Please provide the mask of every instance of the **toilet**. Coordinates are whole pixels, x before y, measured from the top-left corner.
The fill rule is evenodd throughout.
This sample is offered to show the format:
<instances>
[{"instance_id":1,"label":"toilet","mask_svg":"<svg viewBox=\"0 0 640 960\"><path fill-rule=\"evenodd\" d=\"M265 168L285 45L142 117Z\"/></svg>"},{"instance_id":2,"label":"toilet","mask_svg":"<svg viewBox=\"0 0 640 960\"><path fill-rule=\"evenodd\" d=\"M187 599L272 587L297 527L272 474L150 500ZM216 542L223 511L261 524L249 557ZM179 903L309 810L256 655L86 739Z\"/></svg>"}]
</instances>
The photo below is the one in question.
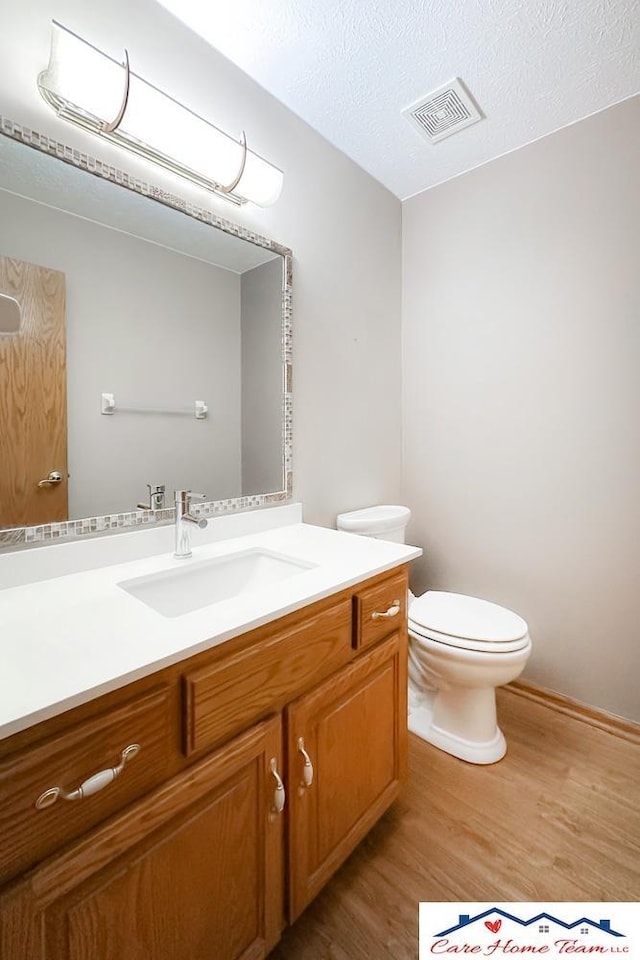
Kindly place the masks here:
<instances>
[{"instance_id":1,"label":"toilet","mask_svg":"<svg viewBox=\"0 0 640 960\"><path fill-rule=\"evenodd\" d=\"M506 741L497 723L495 688L511 681L520 675L530 655L532 646L526 622L514 612L482 599L441 591L428 591L418 598L409 593L408 631L409 635L409 729L418 736L442 750L465 761L478 764L489 764L499 761L506 753ZM337 518L337 529L396 542L404 542L405 530L411 514L408 507L386 505L340 514Z\"/></svg>"}]
</instances>

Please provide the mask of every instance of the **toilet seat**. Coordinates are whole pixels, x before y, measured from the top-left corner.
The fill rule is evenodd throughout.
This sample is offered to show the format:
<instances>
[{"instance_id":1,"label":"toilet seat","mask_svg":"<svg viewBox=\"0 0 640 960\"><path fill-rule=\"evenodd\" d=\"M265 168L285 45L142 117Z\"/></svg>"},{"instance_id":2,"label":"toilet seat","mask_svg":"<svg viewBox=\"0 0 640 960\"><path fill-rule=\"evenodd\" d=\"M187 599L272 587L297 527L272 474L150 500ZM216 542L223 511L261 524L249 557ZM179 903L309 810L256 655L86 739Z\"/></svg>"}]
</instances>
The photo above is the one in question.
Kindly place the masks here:
<instances>
[{"instance_id":1,"label":"toilet seat","mask_svg":"<svg viewBox=\"0 0 640 960\"><path fill-rule=\"evenodd\" d=\"M515 613L494 603L468 596L438 591L429 591L412 602L409 611L409 631L418 640L422 638L454 647L497 654L520 650L529 643L528 627L525 621Z\"/></svg>"},{"instance_id":2,"label":"toilet seat","mask_svg":"<svg viewBox=\"0 0 640 960\"><path fill-rule=\"evenodd\" d=\"M408 628L410 636L418 643L425 641L437 644L443 647L448 647L463 650L487 653L493 656L520 651L529 645L530 639L528 634L517 640L500 644L480 641L472 641L437 633L436 631L428 631L416 625L409 621Z\"/></svg>"}]
</instances>

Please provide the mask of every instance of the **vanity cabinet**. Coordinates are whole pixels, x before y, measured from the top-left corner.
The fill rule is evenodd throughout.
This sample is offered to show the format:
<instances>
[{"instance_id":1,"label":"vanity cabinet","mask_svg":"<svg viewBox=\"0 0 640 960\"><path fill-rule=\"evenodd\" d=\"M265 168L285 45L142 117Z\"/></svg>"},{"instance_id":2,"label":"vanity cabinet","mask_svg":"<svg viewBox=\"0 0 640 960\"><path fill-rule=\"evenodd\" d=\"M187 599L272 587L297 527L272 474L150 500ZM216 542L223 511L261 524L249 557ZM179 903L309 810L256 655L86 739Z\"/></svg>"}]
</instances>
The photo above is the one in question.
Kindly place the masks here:
<instances>
[{"instance_id":1,"label":"vanity cabinet","mask_svg":"<svg viewBox=\"0 0 640 960\"><path fill-rule=\"evenodd\" d=\"M10 797L14 831L5 817L0 848L6 883L0 894L0 960L254 960L265 957L276 943L287 920L292 923L396 797L406 766L406 569L379 576L195 656L0 743L0 796ZM102 728L111 733L103 744L109 757L134 741L141 746L115 781L96 794L35 810L35 802L44 789L58 783L73 786L95 773L96 740ZM375 638L368 638L368 619L374 624Z\"/></svg>"}]
</instances>

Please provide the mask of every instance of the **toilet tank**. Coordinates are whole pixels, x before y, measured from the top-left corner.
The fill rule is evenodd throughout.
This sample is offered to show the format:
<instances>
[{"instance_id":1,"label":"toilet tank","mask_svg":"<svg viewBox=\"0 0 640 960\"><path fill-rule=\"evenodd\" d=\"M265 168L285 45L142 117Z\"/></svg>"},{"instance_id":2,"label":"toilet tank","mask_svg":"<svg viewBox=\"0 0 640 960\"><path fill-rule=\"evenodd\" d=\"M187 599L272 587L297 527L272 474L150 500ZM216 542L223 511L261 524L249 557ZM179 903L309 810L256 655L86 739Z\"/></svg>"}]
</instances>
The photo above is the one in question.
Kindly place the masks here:
<instances>
[{"instance_id":1,"label":"toilet tank","mask_svg":"<svg viewBox=\"0 0 640 960\"><path fill-rule=\"evenodd\" d=\"M384 540L401 543L405 543L405 530L412 514L408 507L397 505L381 505L344 513L338 515L336 523L338 530L349 532Z\"/></svg>"}]
</instances>

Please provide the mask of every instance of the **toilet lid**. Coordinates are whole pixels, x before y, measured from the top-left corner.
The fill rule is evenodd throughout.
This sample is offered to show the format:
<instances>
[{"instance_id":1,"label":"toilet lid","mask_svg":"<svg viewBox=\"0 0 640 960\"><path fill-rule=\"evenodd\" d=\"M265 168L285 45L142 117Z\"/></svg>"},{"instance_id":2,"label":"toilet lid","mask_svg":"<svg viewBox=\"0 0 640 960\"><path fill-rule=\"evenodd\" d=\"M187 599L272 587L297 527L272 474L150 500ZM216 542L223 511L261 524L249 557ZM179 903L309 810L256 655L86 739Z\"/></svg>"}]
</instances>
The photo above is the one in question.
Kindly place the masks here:
<instances>
[{"instance_id":1,"label":"toilet lid","mask_svg":"<svg viewBox=\"0 0 640 960\"><path fill-rule=\"evenodd\" d=\"M411 510L405 506L395 505L381 505L347 512L338 515L336 521L337 529L350 532L370 535L386 532L399 526L408 524L411 516Z\"/></svg>"},{"instance_id":2,"label":"toilet lid","mask_svg":"<svg viewBox=\"0 0 640 960\"><path fill-rule=\"evenodd\" d=\"M476 598L447 592L429 591L412 602L409 611L410 626L418 633L432 631L445 637L455 638L477 642L493 644L507 643L524 638L528 632L528 626L522 618L513 612L496 604Z\"/></svg>"}]
</instances>

